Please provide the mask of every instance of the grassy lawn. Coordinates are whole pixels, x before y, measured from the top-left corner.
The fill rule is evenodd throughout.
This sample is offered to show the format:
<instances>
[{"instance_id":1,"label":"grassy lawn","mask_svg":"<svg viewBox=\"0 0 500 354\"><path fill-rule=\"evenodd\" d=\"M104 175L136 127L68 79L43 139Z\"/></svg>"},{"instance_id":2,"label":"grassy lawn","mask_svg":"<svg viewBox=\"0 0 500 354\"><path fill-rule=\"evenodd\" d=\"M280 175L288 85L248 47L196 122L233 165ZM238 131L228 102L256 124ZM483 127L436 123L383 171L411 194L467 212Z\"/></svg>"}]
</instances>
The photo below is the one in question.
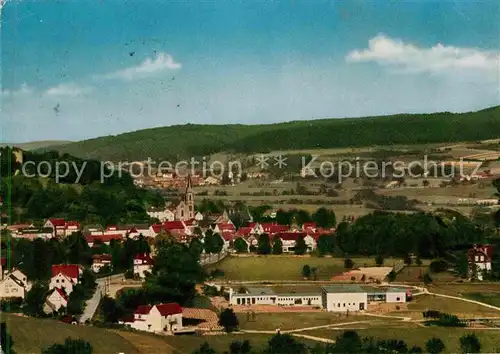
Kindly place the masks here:
<instances>
[{"instance_id":1,"label":"grassy lawn","mask_svg":"<svg viewBox=\"0 0 500 354\"><path fill-rule=\"evenodd\" d=\"M355 330L363 337L371 337L383 339L400 339L405 341L410 347L416 345L421 347L425 352L425 344L431 337L438 337L443 341L446 347L445 350L446 353L460 353L459 338L462 336L471 333L475 333L481 341L481 352L487 352L491 353L496 352L500 349L500 336L497 331L491 330L470 330L458 328L438 328L440 327L426 328L421 327L415 328L398 327L392 328L381 327L383 328L372 328ZM325 338L334 339L343 332L340 330L322 329L324 330L315 330L303 332L303 334Z\"/></svg>"},{"instance_id":2,"label":"grassy lawn","mask_svg":"<svg viewBox=\"0 0 500 354\"><path fill-rule=\"evenodd\" d=\"M68 337L75 339L83 339L91 343L95 354L123 353L134 354L139 352L131 343L112 331L100 328L71 325L48 319L39 319L20 317L12 315L2 314L2 321L5 321L11 334L14 345L14 350L18 353L40 353L41 349L49 346L55 343L62 343Z\"/></svg>"},{"instance_id":3,"label":"grassy lawn","mask_svg":"<svg viewBox=\"0 0 500 354\"><path fill-rule=\"evenodd\" d=\"M224 276L217 279L221 279L235 281L262 281L266 280L285 281L298 281L303 280L301 273L302 267L306 264L317 269L318 280L328 280L333 276L345 271L344 266L344 258L299 257L289 256L250 256L248 257L228 257L217 264L208 268L209 271L213 269L219 269L224 272ZM371 266L375 266L374 259L370 258L351 258L354 262L356 267ZM385 262L387 266L392 266L394 261L387 258Z\"/></svg>"},{"instance_id":4,"label":"grassy lawn","mask_svg":"<svg viewBox=\"0 0 500 354\"><path fill-rule=\"evenodd\" d=\"M365 320L369 317L360 315L355 315L351 314L347 316L344 314L336 314L325 312L311 312L309 313L255 313L255 320L254 320L246 314L242 313L237 314L239 319L240 329L245 330L252 330L273 331L279 328L282 330L289 330L333 324Z\"/></svg>"},{"instance_id":5,"label":"grassy lawn","mask_svg":"<svg viewBox=\"0 0 500 354\"><path fill-rule=\"evenodd\" d=\"M455 296L461 296L468 293L477 293L496 292L500 292L500 284L498 283L469 282L448 284L442 284L433 282L428 288L432 292Z\"/></svg>"},{"instance_id":6,"label":"grassy lawn","mask_svg":"<svg viewBox=\"0 0 500 354\"><path fill-rule=\"evenodd\" d=\"M225 353L229 352L229 345L234 341L240 341L249 340L253 349L257 352L264 350L272 336L271 334L226 334L228 335L205 336L185 336L165 337L164 341L176 349L175 353L190 354L201 346L206 341L218 353ZM297 339L309 346L314 346L317 342L303 339Z\"/></svg>"},{"instance_id":7,"label":"grassy lawn","mask_svg":"<svg viewBox=\"0 0 500 354\"><path fill-rule=\"evenodd\" d=\"M396 281L397 282L421 283L423 282L420 277L429 271L429 267L424 264L431 262L428 260L423 261L424 266L415 266L405 267L402 271L397 274ZM432 273L431 277L435 283L444 282L450 282L459 279L451 273L444 272L442 273Z\"/></svg>"},{"instance_id":8,"label":"grassy lawn","mask_svg":"<svg viewBox=\"0 0 500 354\"><path fill-rule=\"evenodd\" d=\"M476 317L481 316L500 317L500 312L481 305L459 300L444 298L431 295L422 295L414 298L408 305L409 312L421 312L427 310L437 310L446 313L456 314L458 316Z\"/></svg>"},{"instance_id":9,"label":"grassy lawn","mask_svg":"<svg viewBox=\"0 0 500 354\"><path fill-rule=\"evenodd\" d=\"M465 293L464 295L466 298L482 302L493 305L494 306L500 307L500 292L485 292L483 293Z\"/></svg>"}]
</instances>

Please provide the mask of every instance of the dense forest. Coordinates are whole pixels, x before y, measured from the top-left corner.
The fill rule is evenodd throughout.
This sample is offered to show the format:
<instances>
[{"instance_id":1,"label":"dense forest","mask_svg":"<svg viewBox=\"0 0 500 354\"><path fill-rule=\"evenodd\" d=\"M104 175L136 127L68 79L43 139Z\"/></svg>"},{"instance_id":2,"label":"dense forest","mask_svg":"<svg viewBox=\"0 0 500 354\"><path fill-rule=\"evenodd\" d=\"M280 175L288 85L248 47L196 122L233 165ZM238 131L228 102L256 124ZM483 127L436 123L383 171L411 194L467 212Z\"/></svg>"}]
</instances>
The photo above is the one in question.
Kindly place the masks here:
<instances>
[{"instance_id":1,"label":"dense forest","mask_svg":"<svg viewBox=\"0 0 500 354\"><path fill-rule=\"evenodd\" d=\"M2 207L3 214L10 214L12 223L30 220L35 222L51 217L60 217L90 223L98 223L103 225L115 223L135 223L148 222L149 218L146 212L146 207L162 205L164 201L160 195L154 192L137 188L128 174L114 175L101 183L101 167L100 162L75 158L66 154L61 156L56 152L38 153L24 152L24 162L32 161L36 163L43 161L48 161L43 174L48 173L49 165L53 172L47 178L35 177L27 177L22 173L18 173L20 166L6 157L13 152L8 148L0 148L3 159L0 159L1 166L0 195L5 202ZM83 172L78 180L75 170L71 169L67 176L57 182L54 170L56 163L65 161L74 164ZM26 169L28 174L35 173L33 164Z\"/></svg>"},{"instance_id":2,"label":"dense forest","mask_svg":"<svg viewBox=\"0 0 500 354\"><path fill-rule=\"evenodd\" d=\"M57 151L84 158L117 161L153 159L174 159L209 155L216 152L225 151L240 153L266 152L276 150L370 146L376 145L409 144L445 142L468 141L496 138L500 129L500 106L475 112L463 113L399 114L391 116L303 121L263 125L195 125L191 124L149 129L123 134L92 139L53 147Z\"/></svg>"}]
</instances>

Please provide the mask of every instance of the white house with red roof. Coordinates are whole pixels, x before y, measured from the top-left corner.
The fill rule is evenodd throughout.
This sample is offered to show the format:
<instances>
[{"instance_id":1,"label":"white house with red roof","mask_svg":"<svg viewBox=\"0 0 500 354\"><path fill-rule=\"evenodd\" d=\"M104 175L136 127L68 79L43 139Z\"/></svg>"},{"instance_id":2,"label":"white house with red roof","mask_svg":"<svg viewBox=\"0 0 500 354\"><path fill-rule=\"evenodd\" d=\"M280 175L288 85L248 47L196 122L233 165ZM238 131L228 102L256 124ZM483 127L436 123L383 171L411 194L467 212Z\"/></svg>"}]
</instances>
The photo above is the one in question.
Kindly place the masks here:
<instances>
[{"instance_id":1,"label":"white house with red roof","mask_svg":"<svg viewBox=\"0 0 500 354\"><path fill-rule=\"evenodd\" d=\"M156 333L169 332L175 332L180 330L183 328L182 321L182 317L183 309L178 303L168 303L167 304L147 305L142 305L137 308L132 318L124 319L118 323L124 324L138 330Z\"/></svg>"},{"instance_id":2,"label":"white house with red roof","mask_svg":"<svg viewBox=\"0 0 500 354\"><path fill-rule=\"evenodd\" d=\"M471 276L475 275L478 280L483 280L483 272L490 272L492 268L491 265L494 249L493 245L486 244L488 245L474 245L474 247L468 250L468 257L469 265Z\"/></svg>"},{"instance_id":3,"label":"white house with red roof","mask_svg":"<svg viewBox=\"0 0 500 354\"><path fill-rule=\"evenodd\" d=\"M287 253L294 252L297 241L302 236L307 247L307 251L309 252L313 251L316 247L316 242L315 238L308 234L304 232L281 232L274 235L273 242L275 238L280 238L282 243L282 249L283 253Z\"/></svg>"},{"instance_id":4,"label":"white house with red roof","mask_svg":"<svg viewBox=\"0 0 500 354\"><path fill-rule=\"evenodd\" d=\"M54 288L51 293L47 296L43 309L43 311L47 314L57 311L62 307L67 307L69 297L68 296L62 289L58 288Z\"/></svg>"},{"instance_id":5,"label":"white house with red roof","mask_svg":"<svg viewBox=\"0 0 500 354\"><path fill-rule=\"evenodd\" d=\"M49 290L56 288L63 289L68 296L72 292L75 285L79 283L79 278L83 271L82 267L77 264L61 264L57 265L52 265L52 272L51 279L49 285Z\"/></svg>"},{"instance_id":6,"label":"white house with red roof","mask_svg":"<svg viewBox=\"0 0 500 354\"><path fill-rule=\"evenodd\" d=\"M150 255L145 253L143 254L138 254L134 257L133 272L133 273L141 278L145 278L146 277L146 273L151 273L153 268L154 262Z\"/></svg>"},{"instance_id":7,"label":"white house with red roof","mask_svg":"<svg viewBox=\"0 0 500 354\"><path fill-rule=\"evenodd\" d=\"M66 221L62 218L49 218L42 227L45 228L49 228L53 230L53 235L56 236L65 237L71 235L71 234L80 230L80 223L73 221Z\"/></svg>"}]
</instances>

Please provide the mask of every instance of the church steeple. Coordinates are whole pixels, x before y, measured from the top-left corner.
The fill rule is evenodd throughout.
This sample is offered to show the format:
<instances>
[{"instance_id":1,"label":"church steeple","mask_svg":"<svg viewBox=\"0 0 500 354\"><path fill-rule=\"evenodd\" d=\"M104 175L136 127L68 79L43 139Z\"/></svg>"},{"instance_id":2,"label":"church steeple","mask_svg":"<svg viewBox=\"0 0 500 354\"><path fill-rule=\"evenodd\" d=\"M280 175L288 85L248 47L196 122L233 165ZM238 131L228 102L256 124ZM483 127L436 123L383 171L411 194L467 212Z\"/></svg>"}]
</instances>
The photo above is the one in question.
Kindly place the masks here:
<instances>
[{"instance_id":1,"label":"church steeple","mask_svg":"<svg viewBox=\"0 0 500 354\"><path fill-rule=\"evenodd\" d=\"M185 204L187 208L185 215L186 215L188 220L193 219L194 217L194 194L192 188L192 183L191 176L192 175L188 174L186 184L186 189L184 197Z\"/></svg>"}]
</instances>

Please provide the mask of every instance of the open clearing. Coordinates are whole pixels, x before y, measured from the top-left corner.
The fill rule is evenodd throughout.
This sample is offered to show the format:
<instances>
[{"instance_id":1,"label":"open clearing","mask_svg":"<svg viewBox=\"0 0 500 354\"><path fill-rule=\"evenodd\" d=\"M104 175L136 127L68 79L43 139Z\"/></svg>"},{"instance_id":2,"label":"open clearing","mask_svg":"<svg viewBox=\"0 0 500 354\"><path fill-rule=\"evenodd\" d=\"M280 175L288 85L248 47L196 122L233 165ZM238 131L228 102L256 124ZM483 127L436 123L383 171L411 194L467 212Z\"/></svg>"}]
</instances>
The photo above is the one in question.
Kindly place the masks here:
<instances>
[{"instance_id":1,"label":"open clearing","mask_svg":"<svg viewBox=\"0 0 500 354\"><path fill-rule=\"evenodd\" d=\"M330 280L332 276L339 274L345 271L344 264L344 258L315 257L275 256L247 256L243 257L231 256L208 268L208 270L221 269L225 274L216 280L241 281L299 281L303 280L301 273L302 267L306 264L317 269L316 272L318 280ZM356 267L375 266L374 258L352 258ZM385 259L385 265L391 266L398 260L394 259Z\"/></svg>"},{"instance_id":2,"label":"open clearing","mask_svg":"<svg viewBox=\"0 0 500 354\"><path fill-rule=\"evenodd\" d=\"M329 312L316 312L310 313L304 312L306 313L256 313L254 320L251 315L243 313L239 313L238 316L241 330L254 330L273 331L279 328L279 329L283 331L303 328L338 324L369 319L368 316L353 314L345 315L347 314L337 314Z\"/></svg>"},{"instance_id":3,"label":"open clearing","mask_svg":"<svg viewBox=\"0 0 500 354\"><path fill-rule=\"evenodd\" d=\"M495 306L500 307L500 291L496 292L492 292L470 293L465 293L464 295L466 298L486 303Z\"/></svg>"},{"instance_id":4,"label":"open clearing","mask_svg":"<svg viewBox=\"0 0 500 354\"><path fill-rule=\"evenodd\" d=\"M445 353L460 353L459 338L464 335L472 333L476 334L480 340L482 348L480 352L492 353L497 352L500 348L500 336L498 330L471 330L459 328L442 328L438 327L426 328L422 327L410 328L403 326L391 328L381 328L355 329L361 337L371 337L383 339L400 339L405 341L410 347L414 345L420 346L425 351L425 344L431 337L438 337L445 343ZM344 330L321 329L303 332L303 334L324 338L335 339Z\"/></svg>"},{"instance_id":5,"label":"open clearing","mask_svg":"<svg viewBox=\"0 0 500 354\"><path fill-rule=\"evenodd\" d=\"M132 344L117 334L102 328L71 325L48 319L38 319L16 316L3 313L2 319L6 322L14 343L14 350L18 353L40 353L41 349L49 346L55 343L62 343L66 338L70 337L74 339L83 339L91 343L94 349L94 354L124 353L131 354L140 353Z\"/></svg>"}]
</instances>

